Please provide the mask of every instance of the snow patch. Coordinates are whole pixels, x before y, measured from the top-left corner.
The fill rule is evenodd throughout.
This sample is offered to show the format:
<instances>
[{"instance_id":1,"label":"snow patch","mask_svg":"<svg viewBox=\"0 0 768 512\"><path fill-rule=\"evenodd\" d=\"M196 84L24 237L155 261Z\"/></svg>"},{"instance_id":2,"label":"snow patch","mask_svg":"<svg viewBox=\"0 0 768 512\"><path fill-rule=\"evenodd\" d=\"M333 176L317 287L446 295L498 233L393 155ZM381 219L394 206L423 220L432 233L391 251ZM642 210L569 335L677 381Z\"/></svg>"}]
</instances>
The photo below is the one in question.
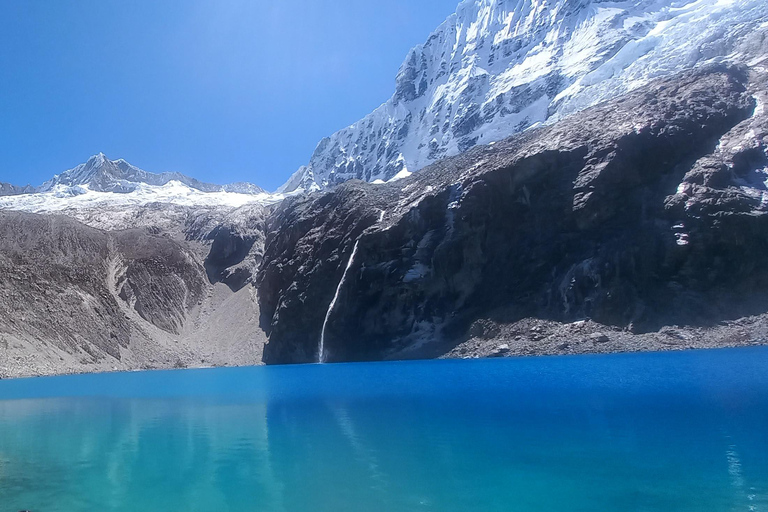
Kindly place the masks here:
<instances>
[{"instance_id":1,"label":"snow patch","mask_svg":"<svg viewBox=\"0 0 768 512\"><path fill-rule=\"evenodd\" d=\"M416 263L412 268L407 271L403 279L403 283L408 283L416 281L421 279L427 275L430 269L425 265L421 263Z\"/></svg>"},{"instance_id":2,"label":"snow patch","mask_svg":"<svg viewBox=\"0 0 768 512\"><path fill-rule=\"evenodd\" d=\"M410 177L413 174L406 169L404 169L399 172L388 181L388 183L394 182L403 179Z\"/></svg>"},{"instance_id":3,"label":"snow patch","mask_svg":"<svg viewBox=\"0 0 768 512\"><path fill-rule=\"evenodd\" d=\"M753 114L753 117L762 116L765 112L765 107L764 103L759 95L757 95L754 97L756 104ZM753 131L750 132L753 134L753 138L755 136Z\"/></svg>"}]
</instances>

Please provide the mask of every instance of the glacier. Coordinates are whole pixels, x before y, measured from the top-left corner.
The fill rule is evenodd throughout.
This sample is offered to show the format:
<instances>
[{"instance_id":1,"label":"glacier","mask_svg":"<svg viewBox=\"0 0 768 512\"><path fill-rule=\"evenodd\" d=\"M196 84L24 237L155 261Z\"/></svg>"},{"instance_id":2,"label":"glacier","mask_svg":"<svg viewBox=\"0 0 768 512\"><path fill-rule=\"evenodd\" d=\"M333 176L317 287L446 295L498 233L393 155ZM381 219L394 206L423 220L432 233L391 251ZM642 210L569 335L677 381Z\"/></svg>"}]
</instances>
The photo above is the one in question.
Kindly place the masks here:
<instances>
[{"instance_id":1,"label":"glacier","mask_svg":"<svg viewBox=\"0 0 768 512\"><path fill-rule=\"evenodd\" d=\"M41 213L59 212L71 209L97 208L106 209L117 206L139 206L154 203L204 207L223 206L235 208L254 203L266 205L281 201L284 196L279 194L249 194L230 192L202 192L177 181L171 181L161 186L138 184L130 193L104 192L91 189L89 185L68 186L58 185L44 192L0 197L0 209Z\"/></svg>"},{"instance_id":2,"label":"glacier","mask_svg":"<svg viewBox=\"0 0 768 512\"><path fill-rule=\"evenodd\" d=\"M491 143L539 125L552 122L640 87L653 79L712 62L739 61L739 45L748 34L764 28L768 22L768 3L763 0L466 0L424 43L412 49L398 72L393 96L368 116L320 141L308 164L300 168L277 192L323 190L353 178L379 184L412 173L440 159L461 153L474 146Z\"/></svg>"},{"instance_id":3,"label":"glacier","mask_svg":"<svg viewBox=\"0 0 768 512\"><path fill-rule=\"evenodd\" d=\"M89 158L86 162L55 176L38 187L7 187L6 194L0 194L0 210L12 210L36 213L45 213L100 210L106 212L115 208L135 207L153 204L161 204L192 207L218 207L237 208L251 204L269 205L285 199L286 194L271 194L251 183L238 183L226 185L217 185L202 182L179 173L151 173L138 168L121 159L111 161L102 152Z\"/></svg>"}]
</instances>

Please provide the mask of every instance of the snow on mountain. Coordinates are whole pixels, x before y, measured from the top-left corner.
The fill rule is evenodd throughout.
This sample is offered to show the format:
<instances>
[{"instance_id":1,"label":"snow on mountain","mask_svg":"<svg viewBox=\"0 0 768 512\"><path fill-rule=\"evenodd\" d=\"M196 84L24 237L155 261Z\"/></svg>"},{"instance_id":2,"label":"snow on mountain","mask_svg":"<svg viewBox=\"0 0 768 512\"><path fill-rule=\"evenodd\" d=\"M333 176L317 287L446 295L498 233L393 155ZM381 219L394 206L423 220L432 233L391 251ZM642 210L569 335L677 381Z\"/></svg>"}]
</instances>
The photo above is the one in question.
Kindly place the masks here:
<instances>
[{"instance_id":1,"label":"snow on mountain","mask_svg":"<svg viewBox=\"0 0 768 512\"><path fill-rule=\"evenodd\" d=\"M258 195L229 192L202 192L177 181L172 181L160 186L139 184L129 193L95 191L87 185L68 186L58 185L47 191L29 194L0 197L0 209L5 209L38 213L91 208L108 208L112 206L138 206L154 203L161 203L188 206L218 206L239 207L250 203L269 204L283 199L283 195L262 194Z\"/></svg>"},{"instance_id":2,"label":"snow on mountain","mask_svg":"<svg viewBox=\"0 0 768 512\"><path fill-rule=\"evenodd\" d=\"M87 162L56 176L39 187L37 192L48 192L60 186L79 186L88 185L90 190L102 192L128 193L136 190L139 185L143 184L157 186L163 186L174 180L202 192L234 192L248 194L266 194L264 190L250 183L238 183L230 185L216 185L203 182L176 172L166 173L151 173L138 168L121 159L113 161L108 159L102 152L89 158Z\"/></svg>"},{"instance_id":3,"label":"snow on mountain","mask_svg":"<svg viewBox=\"0 0 768 512\"><path fill-rule=\"evenodd\" d=\"M0 182L0 197L5 196L9 196L30 193L34 192L34 188L28 185L23 187L16 186L8 183Z\"/></svg>"},{"instance_id":4,"label":"snow on mountain","mask_svg":"<svg viewBox=\"0 0 768 512\"><path fill-rule=\"evenodd\" d=\"M439 159L465 151L474 145L494 142L541 123L551 122L647 83L651 79L710 62L739 58L734 52L740 40L755 30L764 30L768 21L768 2L761 0L466 0L423 44L412 49L397 75L395 95L371 114L319 143L308 165L300 168L278 192L321 189L355 178L371 182L388 181L402 172L413 172Z\"/></svg>"},{"instance_id":5,"label":"snow on mountain","mask_svg":"<svg viewBox=\"0 0 768 512\"><path fill-rule=\"evenodd\" d=\"M151 173L140 169L123 160L110 160L101 153L90 158L87 162L56 176L37 188L2 187L2 191L9 194L0 194L0 209L15 210L39 213L102 209L106 211L110 208L138 206L154 203L206 207L218 206L231 207L240 207L247 204L272 204L285 198L284 194L270 194L250 183L238 183L227 185L216 185L205 183L178 173Z\"/></svg>"}]
</instances>

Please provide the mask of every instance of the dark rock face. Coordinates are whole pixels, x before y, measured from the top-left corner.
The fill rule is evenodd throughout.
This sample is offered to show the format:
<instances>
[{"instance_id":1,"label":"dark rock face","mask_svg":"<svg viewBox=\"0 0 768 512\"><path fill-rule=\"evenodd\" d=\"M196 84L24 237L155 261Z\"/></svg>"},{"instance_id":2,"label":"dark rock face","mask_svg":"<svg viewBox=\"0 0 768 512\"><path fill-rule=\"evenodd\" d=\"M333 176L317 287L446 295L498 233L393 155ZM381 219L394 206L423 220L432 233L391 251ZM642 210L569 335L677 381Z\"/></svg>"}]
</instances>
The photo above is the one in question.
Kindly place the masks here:
<instances>
[{"instance_id":1,"label":"dark rock face","mask_svg":"<svg viewBox=\"0 0 768 512\"><path fill-rule=\"evenodd\" d=\"M265 212L263 207L259 205L251 205L239 209L229 215L208 233L205 239L211 242L210 252L204 261L208 279L211 283L222 282L226 284L234 291L238 291L252 281L263 258L265 234Z\"/></svg>"},{"instance_id":2,"label":"dark rock face","mask_svg":"<svg viewBox=\"0 0 768 512\"><path fill-rule=\"evenodd\" d=\"M337 301L327 320L325 343L328 361L368 360L415 355L424 344L447 343L466 334L472 323L502 309L510 322L530 316L563 321L590 318L605 324L644 330L666 323L701 323L768 310L766 297L768 233L766 178L766 83L763 74L738 67L692 72L655 82L633 93L562 121L430 166L407 180L387 185L346 184L327 194L317 194L283 203L268 222L264 263L257 281L262 309L262 325L271 335L263 357L268 364L317 361L319 339L328 307L339 287ZM338 284L348 264L344 285Z\"/></svg>"},{"instance_id":3,"label":"dark rock face","mask_svg":"<svg viewBox=\"0 0 768 512\"><path fill-rule=\"evenodd\" d=\"M371 201L370 187L360 182L351 182L327 194L298 197L284 202L269 218L267 229L268 235L263 264L257 279L262 318L262 327L276 339L286 339L286 343L269 344L270 354L264 358L269 361L312 362L317 360L317 345L327 309L358 237L377 222L385 204L382 199Z\"/></svg>"}]
</instances>

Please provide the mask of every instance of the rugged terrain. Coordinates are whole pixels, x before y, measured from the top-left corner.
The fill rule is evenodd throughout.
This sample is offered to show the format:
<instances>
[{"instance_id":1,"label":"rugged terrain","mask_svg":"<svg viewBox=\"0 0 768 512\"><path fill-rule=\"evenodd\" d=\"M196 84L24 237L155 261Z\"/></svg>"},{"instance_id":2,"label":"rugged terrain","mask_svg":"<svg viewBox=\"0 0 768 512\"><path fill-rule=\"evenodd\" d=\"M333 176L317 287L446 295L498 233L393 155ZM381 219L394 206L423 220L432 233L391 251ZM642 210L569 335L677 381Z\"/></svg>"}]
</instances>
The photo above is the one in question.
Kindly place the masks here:
<instances>
[{"instance_id":1,"label":"rugged terrain","mask_svg":"<svg viewBox=\"0 0 768 512\"><path fill-rule=\"evenodd\" d=\"M612 0L463 0L454 13L406 57L397 75L393 96L368 116L320 141L308 164L297 171L280 191L327 189L350 179L369 181L388 181L419 170L436 161L461 153L476 145L497 141L542 123L552 123L582 109L616 97L652 81L700 65L742 58L740 48L745 37L768 27L768 4L763 0Z\"/></svg>"},{"instance_id":2,"label":"rugged terrain","mask_svg":"<svg viewBox=\"0 0 768 512\"><path fill-rule=\"evenodd\" d=\"M286 200L269 220L265 256L258 283L263 325L271 337L264 354L267 363L311 362L319 359L320 341L325 324L324 357L331 361L436 356L472 338L471 327L481 320L508 326L525 319L565 324L585 320L643 335L673 325L705 327L767 312L765 257L768 241L766 186L767 83L762 62L749 68L721 66L658 80L630 94L561 121L435 164L408 179L381 186L349 182L328 193ZM759 37L752 44L765 49L765 38ZM503 346L505 337L488 336Z\"/></svg>"},{"instance_id":3,"label":"rugged terrain","mask_svg":"<svg viewBox=\"0 0 768 512\"><path fill-rule=\"evenodd\" d=\"M320 143L309 165L298 172L279 193L269 194L251 184L210 185L177 173L150 173L100 154L35 188L0 184L0 377L147 368L352 361L410 358L502 356L720 347L768 343L768 6L757 0L566 2L468 0L403 64L393 98L364 120Z\"/></svg>"},{"instance_id":4,"label":"rugged terrain","mask_svg":"<svg viewBox=\"0 0 768 512\"><path fill-rule=\"evenodd\" d=\"M254 289L247 284L263 246L263 239L253 235L263 224L263 210L257 206L229 212L179 212L179 218L167 218L165 208L158 215L159 223L152 223L144 216L142 228L105 231L87 226L66 216L0 211L0 377L134 369L260 364L265 337L258 324L259 312Z\"/></svg>"},{"instance_id":5,"label":"rugged terrain","mask_svg":"<svg viewBox=\"0 0 768 512\"><path fill-rule=\"evenodd\" d=\"M350 181L331 190L295 196L277 204L203 205L122 202L106 210L97 206L56 208L46 214L0 211L0 376L191 366L350 361L429 357L472 357L668 349L744 345L765 342L768 331L768 264L768 146L768 83L764 60L752 59L752 65L716 65L657 80L629 94L550 124L439 162L408 178L384 185ZM768 41L758 32L743 47L755 55L766 55Z\"/></svg>"}]
</instances>

